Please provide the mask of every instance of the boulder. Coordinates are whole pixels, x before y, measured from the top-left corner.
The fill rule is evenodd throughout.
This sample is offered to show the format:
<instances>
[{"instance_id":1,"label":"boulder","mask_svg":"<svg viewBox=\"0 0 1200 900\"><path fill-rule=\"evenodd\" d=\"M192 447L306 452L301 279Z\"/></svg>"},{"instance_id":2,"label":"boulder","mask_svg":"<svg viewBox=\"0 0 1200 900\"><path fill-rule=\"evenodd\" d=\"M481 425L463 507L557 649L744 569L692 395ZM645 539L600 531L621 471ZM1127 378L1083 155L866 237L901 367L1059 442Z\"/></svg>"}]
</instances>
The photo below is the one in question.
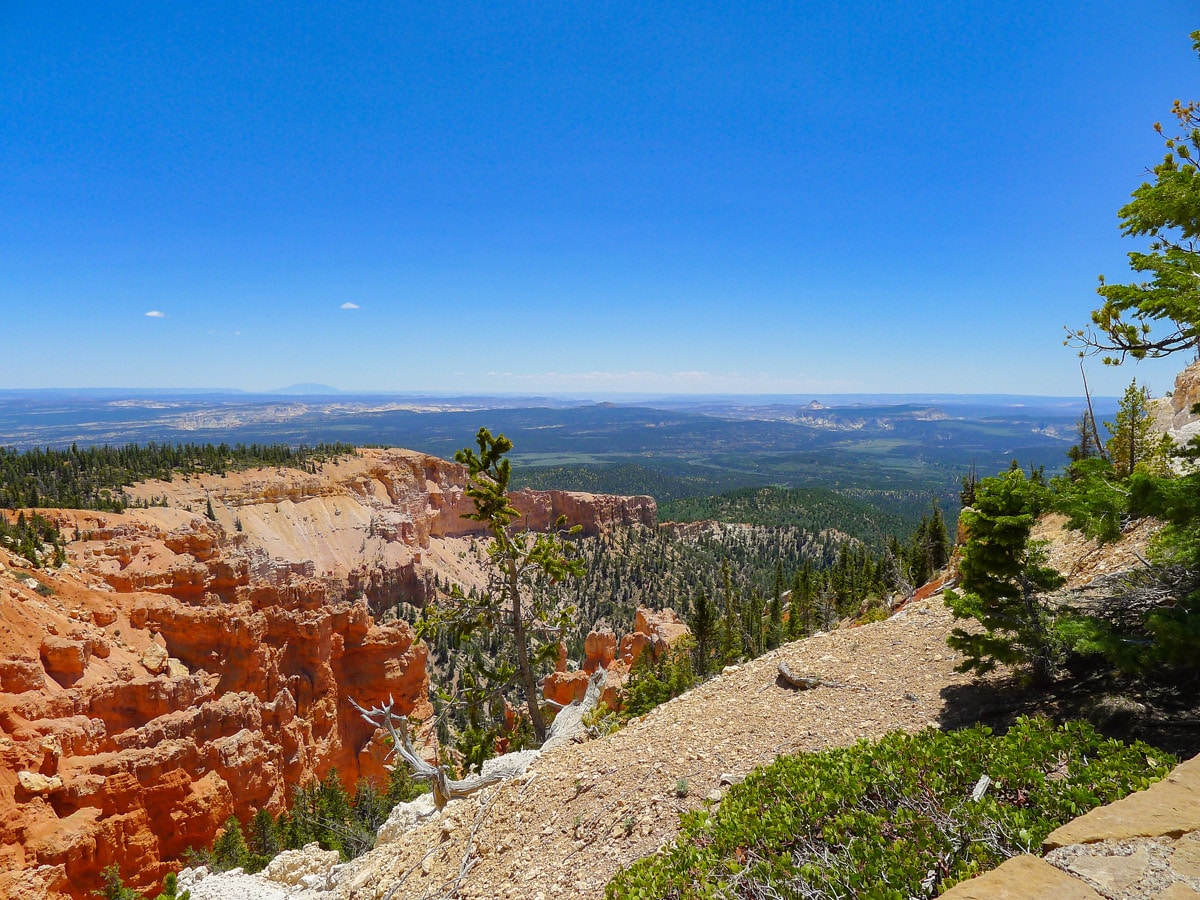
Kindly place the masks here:
<instances>
[{"instance_id":1,"label":"boulder","mask_svg":"<svg viewBox=\"0 0 1200 900\"><path fill-rule=\"evenodd\" d=\"M48 674L64 686L74 683L84 672L90 652L90 646L85 642L48 634L42 640L40 648L41 659Z\"/></svg>"},{"instance_id":2,"label":"boulder","mask_svg":"<svg viewBox=\"0 0 1200 900\"><path fill-rule=\"evenodd\" d=\"M295 886L310 886L304 881L318 875L322 880L331 868L339 864L341 855L336 851L323 851L317 842L313 842L298 850L288 850L277 855L263 871L263 877L270 881Z\"/></svg>"},{"instance_id":3,"label":"boulder","mask_svg":"<svg viewBox=\"0 0 1200 900\"><path fill-rule=\"evenodd\" d=\"M168 671L169 667L169 656L167 650L160 645L152 643L143 653L140 658L140 662L147 671L154 675L158 675Z\"/></svg>"},{"instance_id":4,"label":"boulder","mask_svg":"<svg viewBox=\"0 0 1200 900\"><path fill-rule=\"evenodd\" d=\"M63 789L63 779L56 775L44 775L40 773L25 771L20 771L17 775L18 783L23 790L32 795L47 795Z\"/></svg>"},{"instance_id":5,"label":"boulder","mask_svg":"<svg viewBox=\"0 0 1200 900\"><path fill-rule=\"evenodd\" d=\"M14 694L43 689L45 683L45 672L41 663L37 660L25 657L17 657L0 660L0 688L3 692Z\"/></svg>"},{"instance_id":6,"label":"boulder","mask_svg":"<svg viewBox=\"0 0 1200 900\"><path fill-rule=\"evenodd\" d=\"M379 829L376 843L377 847L397 840L404 834L437 811L432 792L422 795L410 802L397 804L390 813L386 822Z\"/></svg>"}]
</instances>

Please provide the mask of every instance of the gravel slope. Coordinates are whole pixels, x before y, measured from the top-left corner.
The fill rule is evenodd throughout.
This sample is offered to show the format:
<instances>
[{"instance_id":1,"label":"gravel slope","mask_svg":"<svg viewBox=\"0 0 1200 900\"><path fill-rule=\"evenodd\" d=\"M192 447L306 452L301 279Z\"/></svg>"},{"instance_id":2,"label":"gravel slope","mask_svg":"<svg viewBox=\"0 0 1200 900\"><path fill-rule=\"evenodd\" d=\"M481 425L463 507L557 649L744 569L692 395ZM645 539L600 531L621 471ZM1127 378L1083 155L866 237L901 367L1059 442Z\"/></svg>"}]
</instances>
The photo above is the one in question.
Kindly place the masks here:
<instances>
[{"instance_id":1,"label":"gravel slope","mask_svg":"<svg viewBox=\"0 0 1200 900\"><path fill-rule=\"evenodd\" d=\"M953 621L939 598L914 602L888 621L797 641L737 668L662 706L608 738L569 747L539 759L524 777L448 807L444 814L342 869L335 894L344 900L457 896L464 898L602 897L604 885L618 869L652 852L676 836L679 812L697 807L721 788L722 774L740 776L784 753L844 745L899 729L914 731L937 723L946 705L943 690L971 680L953 671L957 658L944 644ZM794 672L813 674L840 684L799 692L777 684L777 664L784 659ZM680 779L687 779L687 795L679 797Z\"/></svg>"}]
</instances>

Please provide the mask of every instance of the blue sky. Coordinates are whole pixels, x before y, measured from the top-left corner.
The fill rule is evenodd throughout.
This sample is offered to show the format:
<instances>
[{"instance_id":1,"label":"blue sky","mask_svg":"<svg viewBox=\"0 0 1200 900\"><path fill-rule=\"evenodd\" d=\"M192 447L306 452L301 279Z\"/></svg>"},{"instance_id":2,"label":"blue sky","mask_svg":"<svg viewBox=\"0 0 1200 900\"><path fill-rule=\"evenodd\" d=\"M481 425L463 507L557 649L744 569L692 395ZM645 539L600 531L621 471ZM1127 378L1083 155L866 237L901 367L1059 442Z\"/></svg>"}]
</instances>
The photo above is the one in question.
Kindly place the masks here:
<instances>
[{"instance_id":1,"label":"blue sky","mask_svg":"<svg viewBox=\"0 0 1200 900\"><path fill-rule=\"evenodd\" d=\"M0 4L0 387L230 387L259 390L312 381L352 390L532 392L926 392L1080 393L1076 358L1061 345L1062 325L1085 323L1098 273L1120 279L1134 242L1119 237L1115 213L1163 151L1151 125L1167 117L1172 99L1200 97L1199 66L1186 35L1200 25L1190 2L798 2L785 3L295 4ZM1133 374L1163 392L1182 361L1089 372L1099 393L1118 393Z\"/></svg>"}]
</instances>

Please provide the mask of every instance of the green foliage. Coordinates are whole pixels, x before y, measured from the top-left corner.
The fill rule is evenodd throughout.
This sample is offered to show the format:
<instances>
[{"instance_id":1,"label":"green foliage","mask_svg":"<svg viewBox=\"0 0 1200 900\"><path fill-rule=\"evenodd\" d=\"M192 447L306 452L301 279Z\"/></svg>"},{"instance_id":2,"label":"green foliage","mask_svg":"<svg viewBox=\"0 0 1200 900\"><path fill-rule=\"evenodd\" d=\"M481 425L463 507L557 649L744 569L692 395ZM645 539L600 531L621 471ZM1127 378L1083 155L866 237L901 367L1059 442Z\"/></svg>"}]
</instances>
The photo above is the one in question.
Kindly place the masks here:
<instances>
[{"instance_id":1,"label":"green foliage","mask_svg":"<svg viewBox=\"0 0 1200 900\"><path fill-rule=\"evenodd\" d=\"M113 863L102 871L102 887L92 892L94 896L100 897L104 900L145 900L139 893L125 886L121 877L118 863Z\"/></svg>"},{"instance_id":2,"label":"green foliage","mask_svg":"<svg viewBox=\"0 0 1200 900\"><path fill-rule=\"evenodd\" d=\"M780 758L733 786L717 808L683 814L676 843L620 872L605 889L608 900L777 896L785 899L818 896L880 898L927 896L995 866L1011 855L1036 849L1053 828L1086 811L1149 785L1165 775L1174 761L1140 743L1129 746L1100 738L1087 724L1071 723L1057 729L1045 721L1023 719L1001 738L982 726L950 734L929 730L913 736L896 731L873 743ZM983 774L992 779L989 789L976 801L971 795Z\"/></svg>"},{"instance_id":3,"label":"green foliage","mask_svg":"<svg viewBox=\"0 0 1200 900\"><path fill-rule=\"evenodd\" d=\"M1066 475L1052 481L1054 508L1068 517L1067 527L1083 532L1086 536L1105 542L1113 541L1119 538L1129 505L1129 490L1115 473L1112 464L1107 460L1095 457L1081 458L1070 465Z\"/></svg>"},{"instance_id":4,"label":"green foliage","mask_svg":"<svg viewBox=\"0 0 1200 900\"><path fill-rule=\"evenodd\" d=\"M687 691L697 681L693 671L692 654L696 641L683 637L657 659L648 651L641 654L633 667L624 689L625 694L623 710L624 715L630 718L645 714L658 705Z\"/></svg>"},{"instance_id":5,"label":"green foliage","mask_svg":"<svg viewBox=\"0 0 1200 900\"><path fill-rule=\"evenodd\" d=\"M496 652L487 659L476 652L464 702L476 713L487 705L502 712L502 697L515 686L522 694L537 743L546 738L546 726L540 705L537 672L552 665L559 641L566 636L575 610L564 601L558 586L565 580L582 575L584 564L563 537L580 529L567 530L562 516L549 533L536 534L511 528L519 516L508 497L512 463L505 457L513 445L503 434L495 437L484 427L477 434L478 451L464 447L454 458L468 468L467 494L475 506L469 517L486 525L491 537L488 547L489 584L481 596L468 596L455 584L447 596L428 607L418 629L422 635L445 629L458 645L475 638L486 640L503 633L512 654Z\"/></svg>"},{"instance_id":6,"label":"green foliage","mask_svg":"<svg viewBox=\"0 0 1200 900\"><path fill-rule=\"evenodd\" d=\"M706 678L711 668L711 660L716 635L717 619L717 610L709 599L708 594L702 589L697 589L692 614L687 621L695 642L695 670L698 677L702 679Z\"/></svg>"},{"instance_id":7,"label":"green foliage","mask_svg":"<svg viewBox=\"0 0 1200 900\"><path fill-rule=\"evenodd\" d=\"M0 544L28 561L37 569L45 565L57 567L66 562L65 541L58 527L37 513L33 513L27 518L22 510L13 522L9 522L6 516L0 514Z\"/></svg>"},{"instance_id":8,"label":"green foliage","mask_svg":"<svg viewBox=\"0 0 1200 900\"><path fill-rule=\"evenodd\" d=\"M1024 671L1035 683L1044 684L1051 679L1059 649L1050 626L1051 615L1039 594L1062 585L1062 576L1045 564L1044 553L1029 539L1034 521L1050 504L1050 491L1040 478L1028 478L1015 466L1002 476L982 479L976 491L975 506L962 512L968 535L960 566L962 592L948 591L945 601L956 619L971 618L983 625L982 633L955 627L947 643L965 656L958 670L986 673L1002 662Z\"/></svg>"},{"instance_id":9,"label":"green foliage","mask_svg":"<svg viewBox=\"0 0 1200 900\"><path fill-rule=\"evenodd\" d=\"M0 447L0 508L14 509L44 507L121 511L132 502L123 489L136 482L150 479L169 480L176 474L223 474L228 471L259 466L282 466L311 470L327 460L354 453L354 446L343 444L323 444L293 448L286 445L168 444L149 443L145 445L107 446L79 449L73 444L69 450L35 449L23 452Z\"/></svg>"},{"instance_id":10,"label":"green foliage","mask_svg":"<svg viewBox=\"0 0 1200 900\"><path fill-rule=\"evenodd\" d=\"M221 833L214 842L211 852L211 868L215 871L225 871L235 868L246 868L250 862L250 853L240 824L236 817L231 815L225 822Z\"/></svg>"},{"instance_id":11,"label":"green foliage","mask_svg":"<svg viewBox=\"0 0 1200 900\"><path fill-rule=\"evenodd\" d=\"M344 860L353 859L372 848L378 830L397 803L410 801L428 790L428 786L414 780L405 766L392 770L386 784L381 786L366 780L359 780L352 795L346 791L335 768L324 778L295 789L289 809L276 817L264 808L255 812L245 832L236 818L231 817L210 849L188 851L189 864L205 865L216 871L240 867L251 873L261 871L280 851L301 848L315 841L325 850L337 850Z\"/></svg>"},{"instance_id":12,"label":"green foliage","mask_svg":"<svg viewBox=\"0 0 1200 900\"><path fill-rule=\"evenodd\" d=\"M824 488L747 487L716 496L679 499L662 505L659 517L666 521L689 522L707 520L774 527L795 526L815 534L828 530L835 530L880 548L889 536L904 536L911 530L911 520L872 504L836 493Z\"/></svg>"},{"instance_id":13,"label":"green foliage","mask_svg":"<svg viewBox=\"0 0 1200 900\"><path fill-rule=\"evenodd\" d=\"M1107 445L1108 455L1114 469L1121 477L1129 478L1138 470L1162 476L1168 472L1167 453L1172 444L1166 435L1155 435L1154 419L1149 410L1149 390L1144 386L1139 387L1135 377L1127 388L1120 402L1115 422L1104 422L1111 435Z\"/></svg>"},{"instance_id":14,"label":"green foliage","mask_svg":"<svg viewBox=\"0 0 1200 900\"><path fill-rule=\"evenodd\" d=\"M1071 340L1085 352L1103 352L1105 363L1118 363L1130 355L1135 359L1161 356L1195 347L1200 336L1200 283L1194 274L1200 270L1200 254L1196 242L1200 234L1200 173L1196 164L1200 157L1200 103L1175 101L1172 110L1181 133L1168 137L1158 123L1154 127L1165 139L1166 155L1151 171L1152 179L1133 191L1132 200L1118 211L1123 235L1150 238L1148 252L1129 252L1130 268L1146 277L1142 282L1110 285L1101 277L1098 291L1104 303L1090 314L1094 329L1073 331ZM1200 52L1200 31L1192 32L1193 48Z\"/></svg>"},{"instance_id":15,"label":"green foliage","mask_svg":"<svg viewBox=\"0 0 1200 900\"><path fill-rule=\"evenodd\" d=\"M178 892L177 877L176 873L169 873L165 876L163 890L154 900L190 900L191 895L189 891L185 890L182 894Z\"/></svg>"},{"instance_id":16,"label":"green foliage","mask_svg":"<svg viewBox=\"0 0 1200 900\"><path fill-rule=\"evenodd\" d=\"M131 888L125 886L121 877L118 864L113 863L102 872L102 888L92 891L92 895L109 900L145 900L144 896ZM176 873L168 873L165 878L162 892L157 895L153 900L190 900L190 891L178 892L177 877Z\"/></svg>"}]
</instances>

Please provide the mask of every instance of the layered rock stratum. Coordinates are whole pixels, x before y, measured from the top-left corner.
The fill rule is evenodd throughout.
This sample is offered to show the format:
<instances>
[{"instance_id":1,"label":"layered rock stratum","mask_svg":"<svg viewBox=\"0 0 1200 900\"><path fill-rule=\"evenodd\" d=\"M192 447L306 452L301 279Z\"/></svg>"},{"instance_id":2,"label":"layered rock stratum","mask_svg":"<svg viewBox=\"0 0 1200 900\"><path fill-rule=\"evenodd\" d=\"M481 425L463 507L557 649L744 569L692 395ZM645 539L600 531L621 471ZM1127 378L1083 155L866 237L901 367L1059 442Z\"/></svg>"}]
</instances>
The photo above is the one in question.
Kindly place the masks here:
<instances>
[{"instance_id":1,"label":"layered rock stratum","mask_svg":"<svg viewBox=\"0 0 1200 900\"><path fill-rule=\"evenodd\" d=\"M399 450L363 450L305 471L274 468L142 483L128 490L134 498L158 505L116 513L42 509L72 539L63 569L39 570L0 547L0 897L83 898L99 885L101 871L116 862L132 887L155 888L188 846L208 846L229 814L245 820L256 808L283 809L292 788L337 768L347 786L363 776L383 776L384 744L345 702L351 696L368 706L394 696L398 712L428 715L427 651L403 620L381 625L382 614L402 601L423 605L436 579L481 583L478 554L467 552L482 526L462 516L470 510L463 467L423 454ZM545 529L561 515L591 534L611 524L655 524L654 500L526 490L513 496L528 528Z\"/></svg>"}]
</instances>

